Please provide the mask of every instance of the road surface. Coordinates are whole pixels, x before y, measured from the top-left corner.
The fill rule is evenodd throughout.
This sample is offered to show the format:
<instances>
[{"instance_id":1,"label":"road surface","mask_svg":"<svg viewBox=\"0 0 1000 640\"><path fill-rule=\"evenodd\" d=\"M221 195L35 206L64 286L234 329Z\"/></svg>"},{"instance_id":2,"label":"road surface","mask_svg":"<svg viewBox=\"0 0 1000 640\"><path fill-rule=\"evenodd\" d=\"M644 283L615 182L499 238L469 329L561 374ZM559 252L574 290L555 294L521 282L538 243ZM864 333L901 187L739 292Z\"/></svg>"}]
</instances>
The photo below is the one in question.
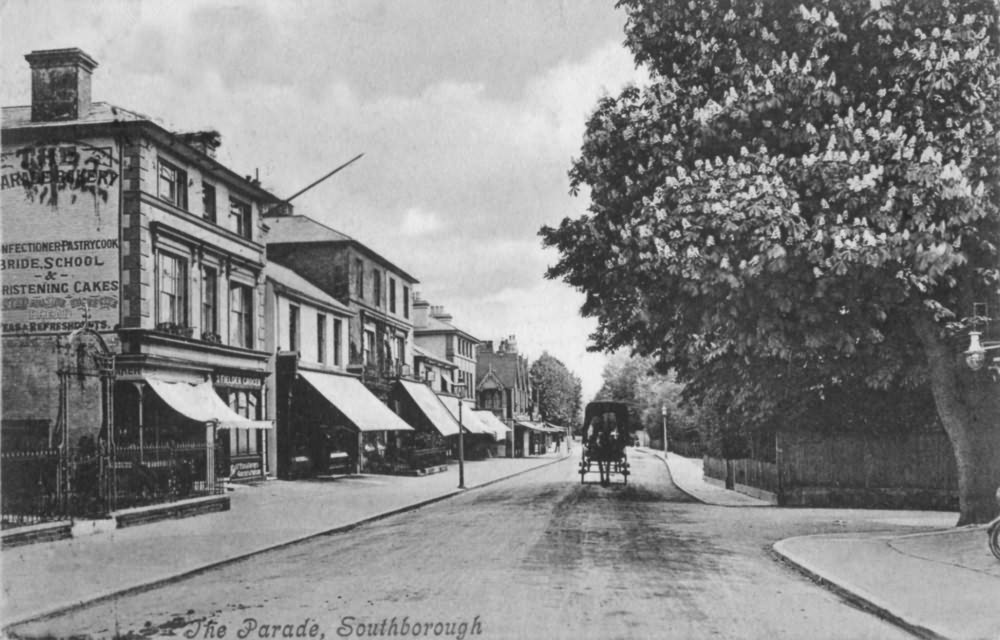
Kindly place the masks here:
<instances>
[{"instance_id":1,"label":"road surface","mask_svg":"<svg viewBox=\"0 0 1000 640\"><path fill-rule=\"evenodd\" d=\"M281 638L285 637L344 638L598 638L855 638L909 638L908 633L846 603L775 560L768 551L772 542L791 535L887 529L876 512L712 507L694 502L672 484L662 461L639 450L630 453L634 472L628 485L581 484L572 461L565 461L413 512L247 559L152 591L125 596L56 618L14 628L15 637L70 637Z\"/></svg>"}]
</instances>

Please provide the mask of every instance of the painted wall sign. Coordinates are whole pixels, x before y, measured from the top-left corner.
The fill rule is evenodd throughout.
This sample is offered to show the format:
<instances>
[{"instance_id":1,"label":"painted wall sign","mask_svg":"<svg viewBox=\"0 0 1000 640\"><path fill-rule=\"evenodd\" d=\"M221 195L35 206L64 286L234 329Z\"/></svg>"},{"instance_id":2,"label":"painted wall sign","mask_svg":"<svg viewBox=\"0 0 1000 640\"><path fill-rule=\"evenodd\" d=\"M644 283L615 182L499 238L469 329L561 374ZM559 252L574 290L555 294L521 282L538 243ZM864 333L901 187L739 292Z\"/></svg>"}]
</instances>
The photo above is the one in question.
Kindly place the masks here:
<instances>
[{"instance_id":1,"label":"painted wall sign","mask_svg":"<svg viewBox=\"0 0 1000 640\"><path fill-rule=\"evenodd\" d=\"M119 322L120 288L118 207L119 197L120 164L112 139L28 145L21 147L4 147L0 156L0 192L3 214L0 224L0 263L2 330L4 334L65 332L81 327L86 319L97 331L110 330Z\"/></svg>"}]
</instances>

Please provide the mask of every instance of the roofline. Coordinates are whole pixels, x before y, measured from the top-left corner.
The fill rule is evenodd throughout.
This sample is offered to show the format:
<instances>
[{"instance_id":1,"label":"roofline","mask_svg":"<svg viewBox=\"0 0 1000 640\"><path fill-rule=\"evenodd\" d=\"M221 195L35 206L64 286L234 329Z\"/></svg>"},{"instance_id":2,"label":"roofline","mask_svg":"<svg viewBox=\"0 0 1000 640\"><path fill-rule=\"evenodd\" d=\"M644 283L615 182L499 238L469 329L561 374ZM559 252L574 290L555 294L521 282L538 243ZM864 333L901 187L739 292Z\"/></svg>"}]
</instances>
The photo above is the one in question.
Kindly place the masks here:
<instances>
[{"instance_id":1,"label":"roofline","mask_svg":"<svg viewBox=\"0 0 1000 640\"><path fill-rule=\"evenodd\" d=\"M238 183L239 188L270 204L283 202L278 196L252 183L212 157L182 141L179 136L148 118L143 117L136 120L101 122L88 122L78 121L54 122L36 126L2 126L3 142L8 143L31 139L68 130L72 131L78 129L93 131L92 136L104 132L115 136L129 129L138 129L143 130L160 143L171 147L173 151L186 155L188 160L207 164L214 171L223 173L234 182ZM125 108L119 108L123 111L139 115ZM103 103L118 109L116 105ZM84 137L84 135L75 135L71 137Z\"/></svg>"},{"instance_id":2,"label":"roofline","mask_svg":"<svg viewBox=\"0 0 1000 640\"><path fill-rule=\"evenodd\" d=\"M294 287L279 281L268 274L265 278L272 283L276 291L288 297L294 298L325 309L340 313L346 316L355 316L358 314L345 305L336 301L332 302L321 300Z\"/></svg>"},{"instance_id":3,"label":"roofline","mask_svg":"<svg viewBox=\"0 0 1000 640\"><path fill-rule=\"evenodd\" d=\"M292 247L305 246L328 245L334 246L341 245L352 245L360 249L385 267L390 269L405 277L413 284L419 284L420 281L356 239L347 236L347 240L325 240L305 241L283 242L266 242L266 246L283 246ZM340 233L325 225L321 225L328 229ZM278 216L271 216L270 219L274 219Z\"/></svg>"},{"instance_id":4,"label":"roofline","mask_svg":"<svg viewBox=\"0 0 1000 640\"><path fill-rule=\"evenodd\" d=\"M458 328L453 327L449 329L418 329L414 328L414 335L431 335L456 333L468 339L476 345L482 344L482 341L468 333Z\"/></svg>"}]
</instances>

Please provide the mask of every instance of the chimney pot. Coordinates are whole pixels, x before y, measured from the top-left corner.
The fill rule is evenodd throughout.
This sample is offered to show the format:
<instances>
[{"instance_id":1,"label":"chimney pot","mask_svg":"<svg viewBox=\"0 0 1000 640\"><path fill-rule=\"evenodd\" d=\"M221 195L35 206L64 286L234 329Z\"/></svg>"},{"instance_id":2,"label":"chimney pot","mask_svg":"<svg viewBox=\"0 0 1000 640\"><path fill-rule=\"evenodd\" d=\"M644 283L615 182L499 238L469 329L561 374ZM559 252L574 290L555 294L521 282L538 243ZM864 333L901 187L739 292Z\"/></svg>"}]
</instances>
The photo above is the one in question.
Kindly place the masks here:
<instances>
[{"instance_id":1,"label":"chimney pot","mask_svg":"<svg viewBox=\"0 0 1000 640\"><path fill-rule=\"evenodd\" d=\"M78 48L37 50L25 55L32 72L32 89L31 120L35 122L79 119L87 114L91 107L91 76L93 69L98 66L94 59Z\"/></svg>"}]
</instances>

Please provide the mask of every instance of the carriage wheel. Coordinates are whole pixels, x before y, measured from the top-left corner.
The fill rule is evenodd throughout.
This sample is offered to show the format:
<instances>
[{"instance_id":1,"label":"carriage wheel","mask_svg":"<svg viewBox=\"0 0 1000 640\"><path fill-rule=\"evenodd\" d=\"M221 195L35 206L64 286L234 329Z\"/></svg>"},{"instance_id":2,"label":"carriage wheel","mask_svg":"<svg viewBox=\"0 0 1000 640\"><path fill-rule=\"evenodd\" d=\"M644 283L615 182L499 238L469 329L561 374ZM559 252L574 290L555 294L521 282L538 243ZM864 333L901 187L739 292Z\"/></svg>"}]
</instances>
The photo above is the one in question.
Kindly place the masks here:
<instances>
[{"instance_id":1,"label":"carriage wheel","mask_svg":"<svg viewBox=\"0 0 1000 640\"><path fill-rule=\"evenodd\" d=\"M1000 521L997 521L992 525L988 531L989 541L989 547L994 556L1000 559Z\"/></svg>"}]
</instances>

